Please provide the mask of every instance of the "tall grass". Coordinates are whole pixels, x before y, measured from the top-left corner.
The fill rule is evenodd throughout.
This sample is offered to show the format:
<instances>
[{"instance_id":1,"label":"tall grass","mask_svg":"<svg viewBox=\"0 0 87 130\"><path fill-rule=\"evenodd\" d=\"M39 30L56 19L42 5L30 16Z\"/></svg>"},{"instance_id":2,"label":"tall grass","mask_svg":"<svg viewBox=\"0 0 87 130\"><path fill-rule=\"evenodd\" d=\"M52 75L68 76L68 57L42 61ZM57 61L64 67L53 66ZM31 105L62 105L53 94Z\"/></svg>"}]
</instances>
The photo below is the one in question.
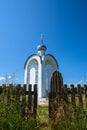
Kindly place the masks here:
<instances>
[{"instance_id":1,"label":"tall grass","mask_svg":"<svg viewBox=\"0 0 87 130\"><path fill-rule=\"evenodd\" d=\"M35 127L35 123L33 119L31 118L30 118L27 120L26 121L24 116L22 116L21 108L21 104L18 104L18 103L14 101L13 103L8 106L8 104L4 101L5 102L1 101L0 102L0 130L34 130Z\"/></svg>"},{"instance_id":2,"label":"tall grass","mask_svg":"<svg viewBox=\"0 0 87 130\"><path fill-rule=\"evenodd\" d=\"M67 112L67 116L64 116L62 115L58 118L56 120L52 125L51 128L52 126L52 130L87 130L87 110L86 112L83 108L76 106L75 108L71 106L69 109L68 114Z\"/></svg>"}]
</instances>

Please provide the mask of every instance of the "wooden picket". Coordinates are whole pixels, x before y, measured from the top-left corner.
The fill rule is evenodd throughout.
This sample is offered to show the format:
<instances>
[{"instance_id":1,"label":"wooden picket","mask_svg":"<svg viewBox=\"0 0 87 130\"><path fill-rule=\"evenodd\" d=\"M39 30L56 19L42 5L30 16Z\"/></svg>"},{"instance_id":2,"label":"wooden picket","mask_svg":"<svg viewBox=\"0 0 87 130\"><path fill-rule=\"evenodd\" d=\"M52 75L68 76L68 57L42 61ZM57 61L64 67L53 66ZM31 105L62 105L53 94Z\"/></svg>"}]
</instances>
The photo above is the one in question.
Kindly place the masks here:
<instances>
[{"instance_id":1,"label":"wooden picket","mask_svg":"<svg viewBox=\"0 0 87 130\"><path fill-rule=\"evenodd\" d=\"M63 79L61 73L57 71L55 71L52 76L51 81L51 87L49 95L49 118L53 120L54 119L55 119L57 114L61 112L59 111L62 111L62 109L64 106L65 105L64 102L66 95L64 92L63 85Z\"/></svg>"}]
</instances>

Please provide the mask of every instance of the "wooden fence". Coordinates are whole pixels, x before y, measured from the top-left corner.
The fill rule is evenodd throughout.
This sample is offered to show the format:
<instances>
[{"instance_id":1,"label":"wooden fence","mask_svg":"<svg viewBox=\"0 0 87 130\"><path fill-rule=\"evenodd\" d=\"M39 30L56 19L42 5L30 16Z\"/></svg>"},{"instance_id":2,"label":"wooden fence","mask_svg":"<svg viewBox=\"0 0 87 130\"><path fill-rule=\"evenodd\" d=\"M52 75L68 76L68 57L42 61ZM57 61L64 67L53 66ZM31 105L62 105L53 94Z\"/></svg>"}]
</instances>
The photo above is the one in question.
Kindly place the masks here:
<instances>
[{"instance_id":1,"label":"wooden fence","mask_svg":"<svg viewBox=\"0 0 87 130\"><path fill-rule=\"evenodd\" d=\"M0 85L0 101L4 102L8 105L6 106L9 106L14 103L18 103L16 104L21 106L21 111L22 115L29 118L29 117L33 116L34 118L35 119L36 119L37 111L37 97L38 99L37 90L37 86L35 83L34 87L34 91L32 91L32 85L30 84L28 88L29 88L27 92L26 89L26 84L25 84L22 86L19 84L15 86L14 87L11 83L9 86L6 86L4 83L1 87Z\"/></svg>"},{"instance_id":2,"label":"wooden fence","mask_svg":"<svg viewBox=\"0 0 87 130\"><path fill-rule=\"evenodd\" d=\"M76 85L78 86L76 88L72 83L68 89L67 85L63 85L63 79L61 73L57 71L55 71L52 76L51 81L50 89L49 98L49 116L50 120L52 120L56 119L56 117L61 115L61 113L65 115L66 115L66 114L69 109L68 109L71 104L74 108L75 107L77 106L86 108L87 106L87 87L86 83L82 88L80 84Z\"/></svg>"},{"instance_id":3,"label":"wooden fence","mask_svg":"<svg viewBox=\"0 0 87 130\"><path fill-rule=\"evenodd\" d=\"M57 71L55 71L52 76L51 81L49 97L49 119L52 120L56 119L57 116L61 116L61 113L66 115L67 112L70 105L72 105L74 107L78 106L81 107L87 107L87 86L85 83L84 87L81 87L81 86L79 83L76 88L73 84L71 84L69 89L66 84L65 86L63 83L63 79L61 73ZM6 102L7 106L9 106L15 102L19 105L21 106L21 110L22 116L24 116L28 118L32 116L33 116L34 119L36 119L37 113L37 103L38 97L37 86L35 83L34 87L34 91L32 91L32 87L31 83L28 87L29 88L27 92L26 91L26 86L25 84L22 86L19 84L15 86L14 87L11 83L9 86L6 86L4 83L1 87L0 85L0 102Z\"/></svg>"}]
</instances>

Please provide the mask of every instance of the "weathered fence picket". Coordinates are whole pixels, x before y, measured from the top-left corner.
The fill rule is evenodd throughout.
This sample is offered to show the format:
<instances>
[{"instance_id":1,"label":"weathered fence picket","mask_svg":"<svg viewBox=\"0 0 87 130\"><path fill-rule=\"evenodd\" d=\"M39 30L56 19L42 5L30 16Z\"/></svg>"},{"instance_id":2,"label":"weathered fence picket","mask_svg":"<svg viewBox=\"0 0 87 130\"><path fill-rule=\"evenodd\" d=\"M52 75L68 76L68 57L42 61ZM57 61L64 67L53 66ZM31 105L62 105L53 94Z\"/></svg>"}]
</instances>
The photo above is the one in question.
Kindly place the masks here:
<instances>
[{"instance_id":1,"label":"weathered fence picket","mask_svg":"<svg viewBox=\"0 0 87 130\"><path fill-rule=\"evenodd\" d=\"M37 91L37 85L35 83L34 88L34 107L33 107L34 119L36 119L37 111L37 96L38 98Z\"/></svg>"},{"instance_id":2,"label":"weathered fence picket","mask_svg":"<svg viewBox=\"0 0 87 130\"><path fill-rule=\"evenodd\" d=\"M70 85L71 89L71 103L74 107L76 104L75 96L75 92L74 85L73 84Z\"/></svg>"},{"instance_id":3,"label":"weathered fence picket","mask_svg":"<svg viewBox=\"0 0 87 130\"><path fill-rule=\"evenodd\" d=\"M81 107L83 107L83 103L82 94L81 85L79 84L77 85L78 89L78 93L79 105Z\"/></svg>"},{"instance_id":4,"label":"weathered fence picket","mask_svg":"<svg viewBox=\"0 0 87 130\"><path fill-rule=\"evenodd\" d=\"M29 87L28 96L28 104L29 112L32 113L32 85L30 83Z\"/></svg>"},{"instance_id":5,"label":"weathered fence picket","mask_svg":"<svg viewBox=\"0 0 87 130\"><path fill-rule=\"evenodd\" d=\"M62 112L64 105L65 95L63 87L63 79L61 73L57 71L55 71L52 76L51 81L51 89L49 90L51 90L49 94L49 118L53 120L54 119L55 119L58 114L58 112L59 114L61 110Z\"/></svg>"},{"instance_id":6,"label":"weathered fence picket","mask_svg":"<svg viewBox=\"0 0 87 130\"><path fill-rule=\"evenodd\" d=\"M87 84L84 85L84 88L85 92L84 90L85 97L85 104L87 108Z\"/></svg>"}]
</instances>

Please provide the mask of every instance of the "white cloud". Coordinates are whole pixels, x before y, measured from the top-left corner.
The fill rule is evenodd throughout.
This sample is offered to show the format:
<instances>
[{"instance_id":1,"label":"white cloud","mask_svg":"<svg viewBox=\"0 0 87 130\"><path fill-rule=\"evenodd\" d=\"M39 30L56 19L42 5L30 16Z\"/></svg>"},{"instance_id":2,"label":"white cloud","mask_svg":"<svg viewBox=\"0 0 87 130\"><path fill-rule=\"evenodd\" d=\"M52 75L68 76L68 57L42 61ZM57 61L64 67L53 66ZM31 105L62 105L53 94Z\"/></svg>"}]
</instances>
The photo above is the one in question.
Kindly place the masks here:
<instances>
[{"instance_id":1,"label":"white cloud","mask_svg":"<svg viewBox=\"0 0 87 130\"><path fill-rule=\"evenodd\" d=\"M5 77L0 77L0 81L5 80Z\"/></svg>"},{"instance_id":2,"label":"white cloud","mask_svg":"<svg viewBox=\"0 0 87 130\"><path fill-rule=\"evenodd\" d=\"M6 77L0 77L0 81L6 80ZM7 79L11 79L11 78L10 74L8 77L7 75Z\"/></svg>"},{"instance_id":3,"label":"white cloud","mask_svg":"<svg viewBox=\"0 0 87 130\"><path fill-rule=\"evenodd\" d=\"M13 76L8 76L8 79L11 79L12 77Z\"/></svg>"}]
</instances>

